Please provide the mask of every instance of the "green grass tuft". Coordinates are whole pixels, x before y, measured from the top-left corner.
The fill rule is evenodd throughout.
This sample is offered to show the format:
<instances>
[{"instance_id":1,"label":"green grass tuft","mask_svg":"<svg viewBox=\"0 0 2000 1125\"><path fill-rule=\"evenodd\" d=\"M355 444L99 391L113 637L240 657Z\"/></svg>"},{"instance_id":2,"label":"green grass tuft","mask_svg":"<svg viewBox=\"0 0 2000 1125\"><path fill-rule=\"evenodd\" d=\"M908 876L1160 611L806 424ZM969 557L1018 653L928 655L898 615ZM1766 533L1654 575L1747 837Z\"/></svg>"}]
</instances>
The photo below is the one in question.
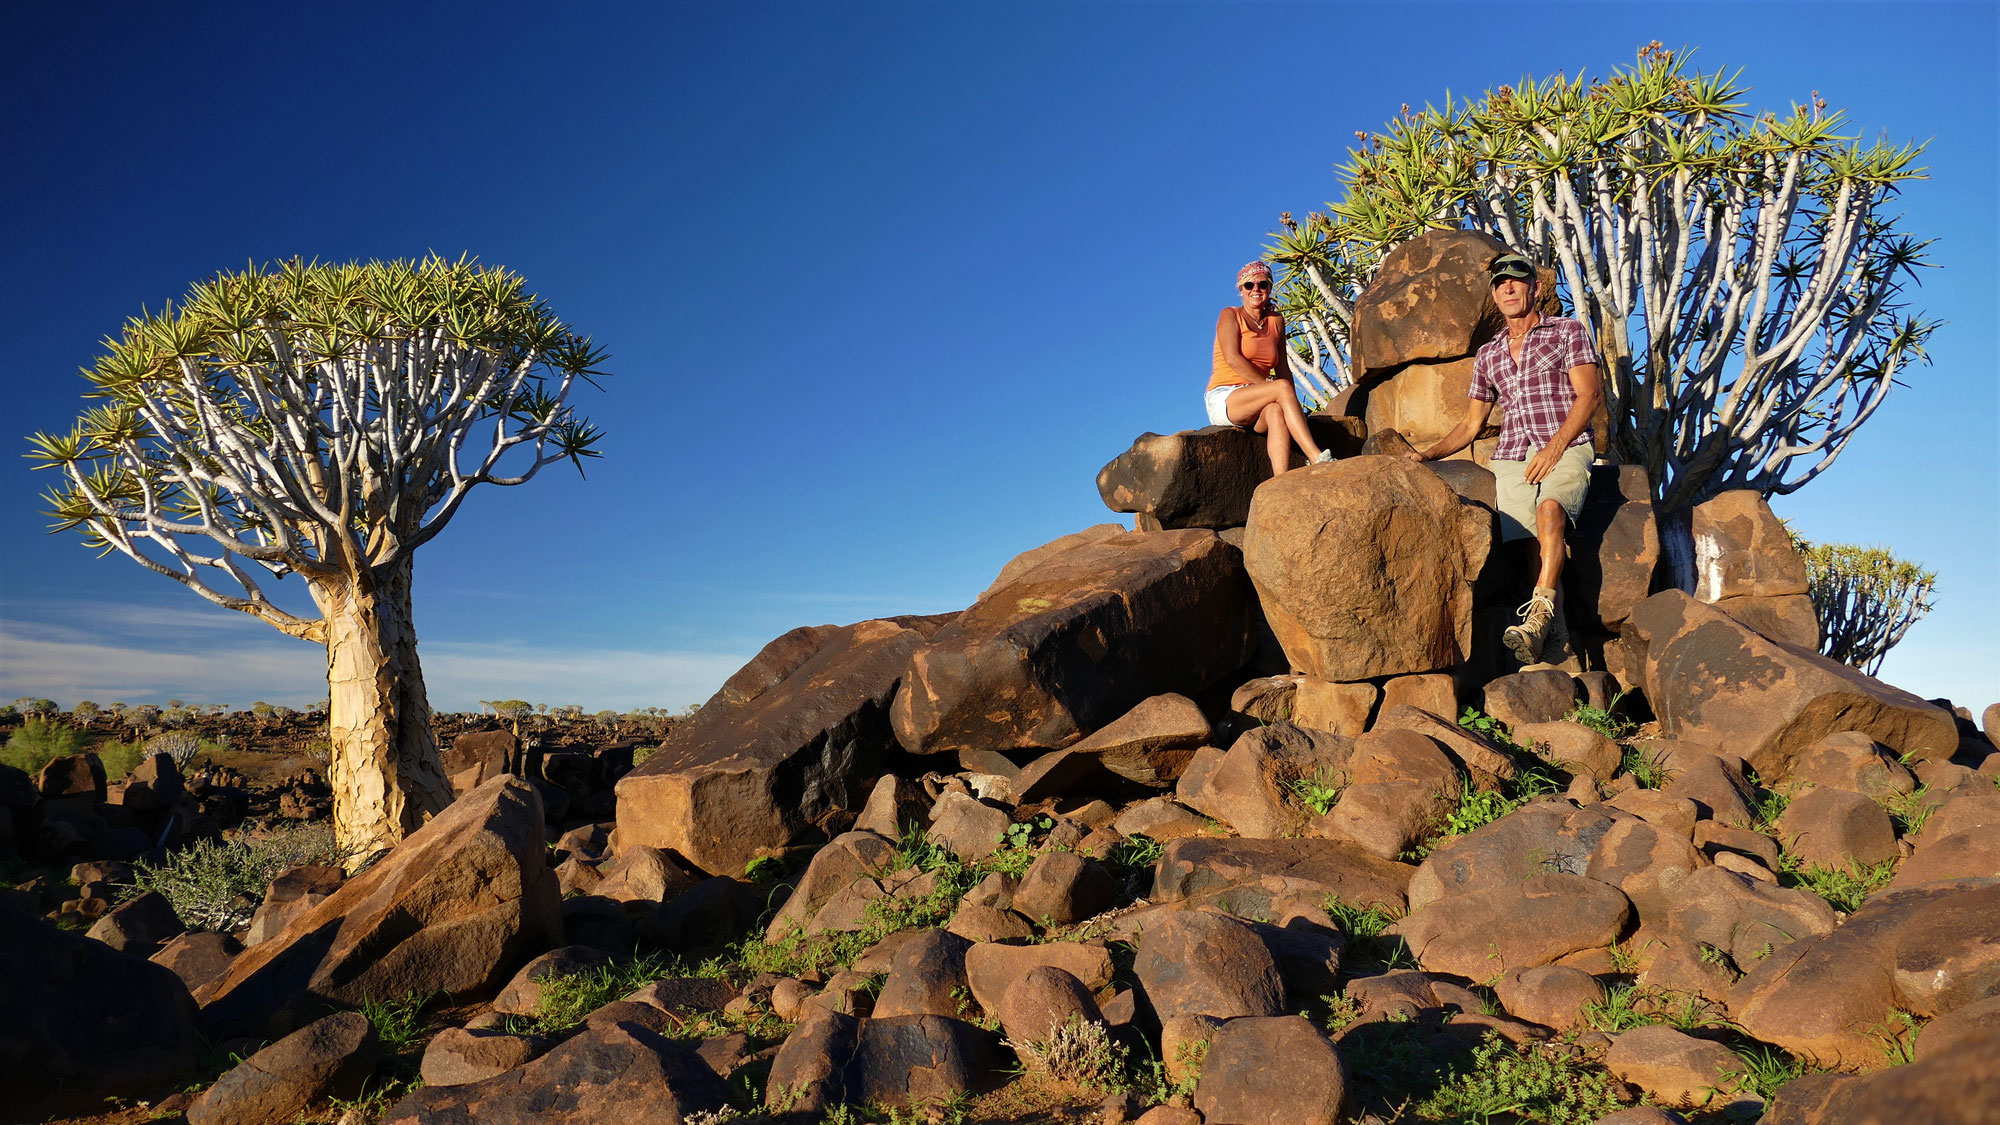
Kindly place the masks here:
<instances>
[{"instance_id":1,"label":"green grass tuft","mask_svg":"<svg viewBox=\"0 0 2000 1125\"><path fill-rule=\"evenodd\" d=\"M1859 909L1869 894L1887 884L1894 875L1895 860L1886 860L1872 866L1861 866L1851 860L1843 867L1808 865L1790 852L1781 856L1779 878L1780 884L1789 887L1801 887L1821 897L1837 910L1850 914Z\"/></svg>"}]
</instances>

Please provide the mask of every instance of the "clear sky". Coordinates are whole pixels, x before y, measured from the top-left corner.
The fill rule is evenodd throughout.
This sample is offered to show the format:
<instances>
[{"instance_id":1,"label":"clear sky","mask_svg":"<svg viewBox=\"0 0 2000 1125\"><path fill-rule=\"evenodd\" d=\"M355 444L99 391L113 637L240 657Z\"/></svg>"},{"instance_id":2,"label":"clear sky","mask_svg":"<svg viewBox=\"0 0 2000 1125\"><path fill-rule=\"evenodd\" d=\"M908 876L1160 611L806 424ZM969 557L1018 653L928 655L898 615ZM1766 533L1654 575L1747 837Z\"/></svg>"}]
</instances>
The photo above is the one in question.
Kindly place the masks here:
<instances>
[{"instance_id":1,"label":"clear sky","mask_svg":"<svg viewBox=\"0 0 2000 1125\"><path fill-rule=\"evenodd\" d=\"M800 624L963 608L1013 553L1105 519L1093 476L1138 433L1200 426L1211 329L1239 264L1258 255L1280 211L1320 207L1355 130L1381 128L1398 109L1559 70L1604 73L1649 40L1698 47L1701 68L1741 67L1756 105L1783 109L1817 90L1871 136L1930 140L1930 176L1904 195L1908 228L1938 240L1916 306L1951 323L1834 469L1776 507L1810 538L1883 544L1939 573L1937 608L1888 660L1885 679L1978 708L2000 698L2000 463L1996 463L1996 17L1992 3L1565 5L225 3L138 5L83 0L16 7L0 45L0 199L6 441L70 424L100 338L215 270L298 255L336 260L467 252L510 267L612 356L607 387L577 400L610 433L587 481L555 468L521 489L482 489L417 560L417 621L434 705L458 710L492 697L619 708L699 702L767 639ZM0 696L303 703L325 694L321 652L43 527L44 474L4 456L0 477Z\"/></svg>"}]
</instances>

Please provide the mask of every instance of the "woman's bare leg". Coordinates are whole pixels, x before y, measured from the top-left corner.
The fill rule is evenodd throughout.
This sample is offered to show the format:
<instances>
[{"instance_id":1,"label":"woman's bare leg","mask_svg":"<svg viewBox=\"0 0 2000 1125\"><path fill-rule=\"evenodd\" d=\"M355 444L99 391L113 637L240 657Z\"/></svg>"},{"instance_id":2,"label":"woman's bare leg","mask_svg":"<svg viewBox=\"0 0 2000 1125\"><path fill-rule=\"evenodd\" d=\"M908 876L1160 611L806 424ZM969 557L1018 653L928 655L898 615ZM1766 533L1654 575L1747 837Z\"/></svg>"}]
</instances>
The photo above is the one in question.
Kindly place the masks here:
<instances>
[{"instance_id":1,"label":"woman's bare leg","mask_svg":"<svg viewBox=\"0 0 2000 1125\"><path fill-rule=\"evenodd\" d=\"M1225 402L1228 418L1236 425L1250 425L1253 418L1259 420L1255 428L1259 432L1271 431L1288 435L1306 454L1308 461L1316 460L1323 452L1313 439L1292 383L1286 380L1272 380L1262 383L1248 385L1230 394ZM1289 456L1273 453L1274 474L1280 474L1287 470ZM1278 407L1279 419L1276 425L1265 425L1267 407Z\"/></svg>"},{"instance_id":2,"label":"woman's bare leg","mask_svg":"<svg viewBox=\"0 0 2000 1125\"><path fill-rule=\"evenodd\" d=\"M1254 428L1258 432L1265 433L1267 438L1266 445L1274 476L1281 475L1289 469L1291 443L1282 407L1274 402L1265 406Z\"/></svg>"}]
</instances>

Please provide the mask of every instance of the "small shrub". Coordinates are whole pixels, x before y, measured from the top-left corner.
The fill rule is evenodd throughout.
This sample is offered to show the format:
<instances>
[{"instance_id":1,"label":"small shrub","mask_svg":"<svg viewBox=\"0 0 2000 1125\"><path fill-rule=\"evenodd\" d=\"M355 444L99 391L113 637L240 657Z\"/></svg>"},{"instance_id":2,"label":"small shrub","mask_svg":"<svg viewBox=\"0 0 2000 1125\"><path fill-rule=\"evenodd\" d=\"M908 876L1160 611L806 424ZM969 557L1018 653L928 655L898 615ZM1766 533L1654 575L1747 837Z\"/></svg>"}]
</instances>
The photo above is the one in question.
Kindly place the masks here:
<instances>
[{"instance_id":1,"label":"small shrub","mask_svg":"<svg viewBox=\"0 0 2000 1125\"><path fill-rule=\"evenodd\" d=\"M1895 557L1886 549L1843 544L1812 544L1793 536L1808 571L1808 592L1822 631L1820 652L1874 676L1886 655L1914 623L1930 611L1936 575Z\"/></svg>"},{"instance_id":2,"label":"small shrub","mask_svg":"<svg viewBox=\"0 0 2000 1125\"><path fill-rule=\"evenodd\" d=\"M427 1028L421 1014L435 994L411 993L401 998L388 1000L364 999L359 1009L377 1034L379 1044L385 1054L394 1055L413 1050L423 1042Z\"/></svg>"},{"instance_id":3,"label":"small shrub","mask_svg":"<svg viewBox=\"0 0 2000 1125\"><path fill-rule=\"evenodd\" d=\"M1897 1010L1882 1024L1870 1030L1871 1037L1875 1039L1883 1052L1885 1059L1890 1066L1903 1066L1915 1061L1916 1045L1918 1034L1924 1022L1909 1012Z\"/></svg>"},{"instance_id":4,"label":"small shrub","mask_svg":"<svg viewBox=\"0 0 2000 1125\"><path fill-rule=\"evenodd\" d=\"M1103 1093L1123 1091L1129 1084L1126 1049L1115 1043L1102 1023L1083 1019L1078 1013L1073 1015L1044 1042L1026 1042L1010 1039L1005 1042L1030 1070L1045 1074L1056 1081Z\"/></svg>"},{"instance_id":5,"label":"small shrub","mask_svg":"<svg viewBox=\"0 0 2000 1125\"><path fill-rule=\"evenodd\" d=\"M1325 816L1338 800L1346 784L1345 778L1331 768L1323 767L1308 777L1293 779L1290 784L1291 793L1299 803L1316 815Z\"/></svg>"},{"instance_id":6,"label":"small shrub","mask_svg":"<svg viewBox=\"0 0 2000 1125\"><path fill-rule=\"evenodd\" d=\"M1620 766L1621 771L1631 776L1644 787L1650 789L1662 788L1672 780L1672 774L1666 769L1664 755L1648 753L1640 747L1626 746L1623 750Z\"/></svg>"},{"instance_id":7,"label":"small shrub","mask_svg":"<svg viewBox=\"0 0 2000 1125\"><path fill-rule=\"evenodd\" d=\"M38 718L30 718L8 737L4 750L0 750L0 762L23 770L34 775L56 758L81 753L84 749L81 732L72 727Z\"/></svg>"},{"instance_id":8,"label":"small shrub","mask_svg":"<svg viewBox=\"0 0 2000 1125\"><path fill-rule=\"evenodd\" d=\"M1597 708L1580 701L1575 704L1565 719L1596 731L1617 742L1625 742L1638 728L1636 723L1614 713L1624 693L1620 692L1611 699L1606 708Z\"/></svg>"},{"instance_id":9,"label":"small shrub","mask_svg":"<svg viewBox=\"0 0 2000 1125\"><path fill-rule=\"evenodd\" d=\"M1929 786L1919 786L1909 793L1891 795L1881 801L1890 816L1900 836L1920 835L1924 825L1939 805L1927 803Z\"/></svg>"},{"instance_id":10,"label":"small shrub","mask_svg":"<svg viewBox=\"0 0 2000 1125\"><path fill-rule=\"evenodd\" d=\"M1755 1094L1768 1101L1784 1086L1807 1073L1820 1071L1780 1049L1762 1044L1754 1044L1734 1051L1744 1064L1743 1069L1726 1071L1724 1077L1737 1083L1739 1089Z\"/></svg>"},{"instance_id":11,"label":"small shrub","mask_svg":"<svg viewBox=\"0 0 2000 1125\"><path fill-rule=\"evenodd\" d=\"M145 743L145 755L166 754L171 758L177 768L185 771L195 756L202 748L202 740L191 732L175 731L154 736Z\"/></svg>"},{"instance_id":12,"label":"small shrub","mask_svg":"<svg viewBox=\"0 0 2000 1125\"><path fill-rule=\"evenodd\" d=\"M1414 1108L1419 1118L1437 1121L1489 1121L1497 1118L1554 1125L1586 1125L1622 1108L1609 1077L1571 1060L1537 1049L1515 1050L1489 1030L1480 1046L1474 1050L1470 1067L1460 1072Z\"/></svg>"},{"instance_id":13,"label":"small shrub","mask_svg":"<svg viewBox=\"0 0 2000 1125\"><path fill-rule=\"evenodd\" d=\"M158 865L138 864L130 896L153 890L166 898L184 925L195 930L231 931L248 923L273 878L293 867L310 863L339 865L347 856L334 840L331 824L310 824L282 830L267 837L229 841L198 840L175 852Z\"/></svg>"},{"instance_id":14,"label":"small shrub","mask_svg":"<svg viewBox=\"0 0 2000 1125\"><path fill-rule=\"evenodd\" d=\"M98 744L95 749L104 767L107 780L114 781L127 777L145 757L144 746L138 742L126 742L113 741Z\"/></svg>"}]
</instances>

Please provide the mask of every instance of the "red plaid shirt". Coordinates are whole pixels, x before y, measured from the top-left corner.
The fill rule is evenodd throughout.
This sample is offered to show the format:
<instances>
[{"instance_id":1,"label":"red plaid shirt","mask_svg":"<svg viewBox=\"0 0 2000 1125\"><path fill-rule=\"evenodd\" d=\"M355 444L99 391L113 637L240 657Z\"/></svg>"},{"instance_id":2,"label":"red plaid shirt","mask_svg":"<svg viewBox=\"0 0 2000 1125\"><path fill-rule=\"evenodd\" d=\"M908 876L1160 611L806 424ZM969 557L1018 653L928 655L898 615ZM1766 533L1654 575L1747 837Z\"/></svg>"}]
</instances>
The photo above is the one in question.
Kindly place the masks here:
<instances>
[{"instance_id":1,"label":"red plaid shirt","mask_svg":"<svg viewBox=\"0 0 2000 1125\"><path fill-rule=\"evenodd\" d=\"M1566 419L1577 398L1568 373L1576 366L1598 362L1584 326L1576 319L1542 317L1529 330L1522 345L1520 364L1510 354L1508 336L1503 332L1477 350L1469 397L1499 404L1504 412L1494 460L1521 461L1530 459L1554 437ZM1590 442L1592 431L1587 425L1569 446Z\"/></svg>"}]
</instances>

